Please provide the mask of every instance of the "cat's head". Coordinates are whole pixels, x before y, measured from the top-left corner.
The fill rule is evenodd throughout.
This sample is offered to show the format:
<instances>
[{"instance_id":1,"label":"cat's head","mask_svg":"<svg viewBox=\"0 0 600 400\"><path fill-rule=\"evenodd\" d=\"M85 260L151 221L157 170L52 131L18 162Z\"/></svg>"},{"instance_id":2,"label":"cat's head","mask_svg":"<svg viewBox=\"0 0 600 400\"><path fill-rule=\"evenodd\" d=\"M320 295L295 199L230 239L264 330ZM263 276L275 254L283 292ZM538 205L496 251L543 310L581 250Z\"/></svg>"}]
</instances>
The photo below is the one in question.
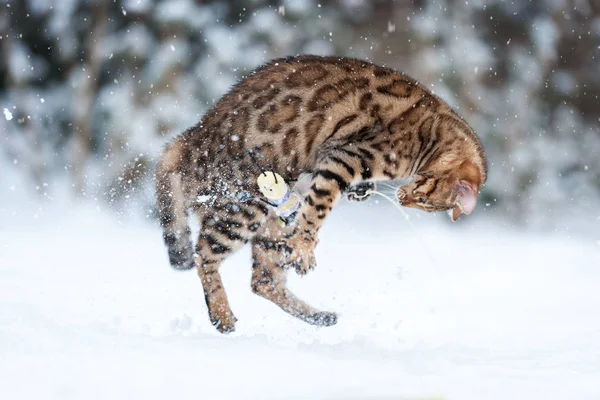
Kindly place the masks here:
<instances>
[{"instance_id":1,"label":"cat's head","mask_svg":"<svg viewBox=\"0 0 600 400\"><path fill-rule=\"evenodd\" d=\"M397 192L398 200L402 206L419 209L427 212L448 211L452 220L456 221L461 214L470 214L476 206L478 192L482 184L482 174L478 167L470 161L464 161L458 166L447 170L429 171L414 176L413 181L399 188Z\"/></svg>"}]
</instances>

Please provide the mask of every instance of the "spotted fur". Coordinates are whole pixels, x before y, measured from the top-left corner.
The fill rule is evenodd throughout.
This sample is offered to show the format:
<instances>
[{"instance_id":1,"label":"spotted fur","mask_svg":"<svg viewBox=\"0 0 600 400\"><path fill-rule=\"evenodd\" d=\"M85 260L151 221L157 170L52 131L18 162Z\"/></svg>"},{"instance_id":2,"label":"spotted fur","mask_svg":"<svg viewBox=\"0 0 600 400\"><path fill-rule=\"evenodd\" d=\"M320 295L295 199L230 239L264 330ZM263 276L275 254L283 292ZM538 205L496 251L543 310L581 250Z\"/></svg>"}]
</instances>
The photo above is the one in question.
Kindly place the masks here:
<instances>
[{"instance_id":1,"label":"spotted fur","mask_svg":"<svg viewBox=\"0 0 600 400\"><path fill-rule=\"evenodd\" d=\"M156 185L158 209L171 264L178 269L196 268L202 282L211 321L221 333L234 330L235 318L229 306L218 270L222 260L246 243L251 243L253 256L252 290L273 302L290 314L314 325L331 325L337 321L336 314L318 311L299 299L286 288L286 269L292 267L302 274L315 267L314 248L317 242L317 232L343 192L349 191L348 197L355 200L364 200L373 181L417 177L411 184L399 189L398 197L403 205L428 211L451 210L456 217L482 186L486 178L486 162L482 146L473 131L444 101L404 74L359 60L329 57L302 56L276 60L259 68L240 82L205 114L199 123L172 141L166 148L156 172ZM258 190L255 177L261 172L249 153L265 168L276 172L292 183L302 172L312 172L313 179L295 225L281 227ZM195 214L201 222L201 230L194 249L187 223L188 213Z\"/></svg>"}]
</instances>

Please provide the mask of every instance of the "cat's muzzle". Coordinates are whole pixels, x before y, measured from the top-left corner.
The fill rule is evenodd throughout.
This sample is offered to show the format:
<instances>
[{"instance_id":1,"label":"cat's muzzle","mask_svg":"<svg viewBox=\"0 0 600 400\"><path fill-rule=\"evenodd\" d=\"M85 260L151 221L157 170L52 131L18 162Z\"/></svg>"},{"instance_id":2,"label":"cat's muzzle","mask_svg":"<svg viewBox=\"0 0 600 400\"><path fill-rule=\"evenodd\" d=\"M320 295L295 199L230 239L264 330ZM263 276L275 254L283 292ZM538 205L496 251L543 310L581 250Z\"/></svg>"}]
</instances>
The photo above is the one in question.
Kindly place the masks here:
<instances>
[{"instance_id":1,"label":"cat's muzzle","mask_svg":"<svg viewBox=\"0 0 600 400\"><path fill-rule=\"evenodd\" d=\"M402 189L398 189L396 195L400 205L403 205L407 197L406 192Z\"/></svg>"}]
</instances>

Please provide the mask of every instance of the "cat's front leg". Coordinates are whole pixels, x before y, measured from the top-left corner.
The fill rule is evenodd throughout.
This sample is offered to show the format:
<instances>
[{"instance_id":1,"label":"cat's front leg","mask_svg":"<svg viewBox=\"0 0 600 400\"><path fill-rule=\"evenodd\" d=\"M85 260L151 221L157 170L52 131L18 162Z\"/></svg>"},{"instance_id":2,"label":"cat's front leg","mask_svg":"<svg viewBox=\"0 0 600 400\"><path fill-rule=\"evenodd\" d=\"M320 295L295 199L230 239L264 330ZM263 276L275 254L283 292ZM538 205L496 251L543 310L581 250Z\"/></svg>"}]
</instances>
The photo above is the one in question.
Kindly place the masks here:
<instances>
[{"instance_id":1,"label":"cat's front leg","mask_svg":"<svg viewBox=\"0 0 600 400\"><path fill-rule=\"evenodd\" d=\"M313 177L308 191L305 197L305 202L299 212L299 217L294 234L286 239L290 252L289 260L301 275L316 267L314 249L318 241L318 231L329 213L345 191L355 183L368 180L374 176L375 166L380 164L380 160L376 157L366 148L359 144L349 143L343 146L330 148L320 153L317 163L313 170Z\"/></svg>"},{"instance_id":2,"label":"cat's front leg","mask_svg":"<svg viewBox=\"0 0 600 400\"><path fill-rule=\"evenodd\" d=\"M313 178L308 192L305 197L305 203L299 211L299 217L294 233L285 240L290 252L288 259L290 267L294 267L299 274L305 274L316 266L316 259L314 255L314 250L318 242L318 231L334 205L339 199L342 193L352 181L353 177L344 175L328 169L317 169L313 174Z\"/></svg>"}]
</instances>

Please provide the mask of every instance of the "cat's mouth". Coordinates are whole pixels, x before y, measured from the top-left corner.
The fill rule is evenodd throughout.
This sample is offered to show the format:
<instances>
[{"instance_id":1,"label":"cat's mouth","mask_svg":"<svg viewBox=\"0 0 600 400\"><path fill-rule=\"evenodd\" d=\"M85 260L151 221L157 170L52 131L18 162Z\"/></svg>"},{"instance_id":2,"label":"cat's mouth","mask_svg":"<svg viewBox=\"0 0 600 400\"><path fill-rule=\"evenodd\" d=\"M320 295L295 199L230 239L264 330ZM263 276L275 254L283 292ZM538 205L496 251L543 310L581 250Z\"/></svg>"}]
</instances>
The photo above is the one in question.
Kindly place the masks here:
<instances>
[{"instance_id":1,"label":"cat's mouth","mask_svg":"<svg viewBox=\"0 0 600 400\"><path fill-rule=\"evenodd\" d=\"M397 194L397 198L400 205L404 207L423 209L429 206L426 199L422 197L414 197L409 195L402 189L398 189Z\"/></svg>"}]
</instances>

